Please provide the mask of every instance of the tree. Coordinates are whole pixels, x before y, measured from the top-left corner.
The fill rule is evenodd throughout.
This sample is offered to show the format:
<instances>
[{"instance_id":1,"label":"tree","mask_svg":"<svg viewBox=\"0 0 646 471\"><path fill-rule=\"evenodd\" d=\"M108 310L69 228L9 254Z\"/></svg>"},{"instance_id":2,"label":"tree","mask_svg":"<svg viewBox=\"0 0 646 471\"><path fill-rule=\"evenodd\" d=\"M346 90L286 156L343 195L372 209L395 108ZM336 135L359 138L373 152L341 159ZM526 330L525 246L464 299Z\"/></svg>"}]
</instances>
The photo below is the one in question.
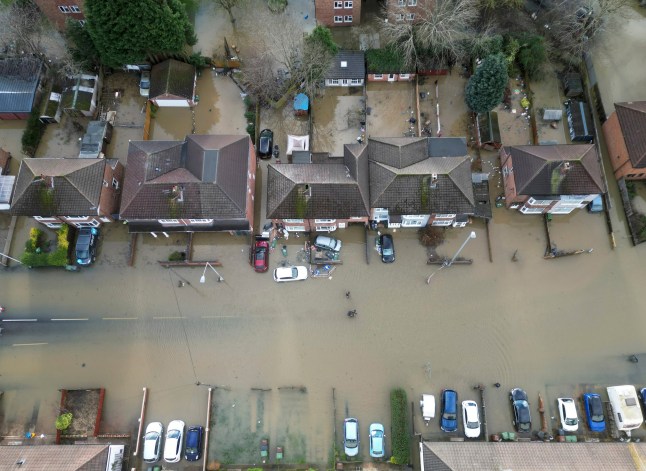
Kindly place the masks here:
<instances>
[{"instance_id":1,"label":"tree","mask_svg":"<svg viewBox=\"0 0 646 471\"><path fill-rule=\"evenodd\" d=\"M538 78L542 66L546 59L546 53L544 39L542 36L525 33L518 38L518 42L520 47L517 54L517 59L523 71L527 74L530 79L534 79Z\"/></svg>"},{"instance_id":2,"label":"tree","mask_svg":"<svg viewBox=\"0 0 646 471\"><path fill-rule=\"evenodd\" d=\"M470 78L467 84L465 94L466 105L474 112L479 113L485 113L490 111L503 100L504 92L508 81L507 66L507 62L503 54L499 53L485 58L476 70L475 74Z\"/></svg>"},{"instance_id":3,"label":"tree","mask_svg":"<svg viewBox=\"0 0 646 471\"><path fill-rule=\"evenodd\" d=\"M183 3L179 0L86 0L85 5L88 32L100 56L102 63L110 67L120 67L125 64L143 61L151 55L165 53L175 53L183 51L186 45L192 45L197 42L192 25L189 20Z\"/></svg>"},{"instance_id":4,"label":"tree","mask_svg":"<svg viewBox=\"0 0 646 471\"><path fill-rule=\"evenodd\" d=\"M16 1L8 5L0 7L0 11L0 40L5 47L10 47L17 53L37 54L42 52L41 42L43 26L43 20L39 10L34 3L27 1Z\"/></svg>"},{"instance_id":5,"label":"tree","mask_svg":"<svg viewBox=\"0 0 646 471\"><path fill-rule=\"evenodd\" d=\"M516 9L520 9L523 5L523 0L481 0L481 4L483 8L491 10L496 9L512 8Z\"/></svg>"},{"instance_id":6,"label":"tree","mask_svg":"<svg viewBox=\"0 0 646 471\"><path fill-rule=\"evenodd\" d=\"M87 28L78 21L74 20L68 20L65 33L70 45L69 48L72 60L80 67L88 70L96 67L100 62L99 52L96 48Z\"/></svg>"},{"instance_id":7,"label":"tree","mask_svg":"<svg viewBox=\"0 0 646 471\"><path fill-rule=\"evenodd\" d=\"M232 12L233 8L242 4L246 0L213 0L215 4L225 9L228 14L231 23L234 25L236 21L234 17Z\"/></svg>"}]
</instances>

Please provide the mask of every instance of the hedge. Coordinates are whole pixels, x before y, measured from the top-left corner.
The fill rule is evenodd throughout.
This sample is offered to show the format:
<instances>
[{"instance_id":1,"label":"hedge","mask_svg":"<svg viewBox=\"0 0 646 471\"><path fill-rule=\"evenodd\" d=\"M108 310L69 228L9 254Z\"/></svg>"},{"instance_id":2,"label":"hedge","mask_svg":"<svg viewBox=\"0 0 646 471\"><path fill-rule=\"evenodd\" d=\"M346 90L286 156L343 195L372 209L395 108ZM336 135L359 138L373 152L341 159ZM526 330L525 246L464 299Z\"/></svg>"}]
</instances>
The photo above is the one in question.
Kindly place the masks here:
<instances>
[{"instance_id":1,"label":"hedge","mask_svg":"<svg viewBox=\"0 0 646 471\"><path fill-rule=\"evenodd\" d=\"M27 121L27 124L21 139L23 151L32 157L35 153L39 143L45 131L45 124L40 121L40 113L38 109L33 109Z\"/></svg>"},{"instance_id":2,"label":"hedge","mask_svg":"<svg viewBox=\"0 0 646 471\"><path fill-rule=\"evenodd\" d=\"M391 438L392 448L392 456L390 460L393 464L405 465L410 462L410 437L408 431L407 396L405 390L399 388L391 391L390 400L391 398L391 418L392 434Z\"/></svg>"}]
</instances>

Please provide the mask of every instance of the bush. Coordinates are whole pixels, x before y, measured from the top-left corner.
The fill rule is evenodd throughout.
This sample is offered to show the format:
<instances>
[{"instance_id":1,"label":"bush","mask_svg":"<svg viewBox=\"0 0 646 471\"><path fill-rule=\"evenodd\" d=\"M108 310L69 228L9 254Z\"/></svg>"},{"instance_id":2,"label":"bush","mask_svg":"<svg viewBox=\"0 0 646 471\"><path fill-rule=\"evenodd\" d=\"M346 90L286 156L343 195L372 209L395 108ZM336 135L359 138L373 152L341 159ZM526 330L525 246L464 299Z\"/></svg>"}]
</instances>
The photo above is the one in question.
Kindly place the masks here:
<instances>
[{"instance_id":1,"label":"bush","mask_svg":"<svg viewBox=\"0 0 646 471\"><path fill-rule=\"evenodd\" d=\"M390 400L391 398L391 420L392 434L391 438L392 450L391 463L402 465L410 463L410 437L408 432L407 397L406 393L403 389L399 388L391 391Z\"/></svg>"},{"instance_id":2,"label":"bush","mask_svg":"<svg viewBox=\"0 0 646 471\"><path fill-rule=\"evenodd\" d=\"M38 228L35 227L30 229L30 237L29 241L34 248L34 252L36 248L41 247L42 243L42 239L44 234L42 230Z\"/></svg>"},{"instance_id":3,"label":"bush","mask_svg":"<svg viewBox=\"0 0 646 471\"><path fill-rule=\"evenodd\" d=\"M171 261L184 261L185 259L185 254L178 251L173 251L169 256L168 260Z\"/></svg>"},{"instance_id":4,"label":"bush","mask_svg":"<svg viewBox=\"0 0 646 471\"><path fill-rule=\"evenodd\" d=\"M253 123L248 123L247 127L246 128L246 132L250 135L252 140L255 140L255 124Z\"/></svg>"},{"instance_id":5,"label":"bush","mask_svg":"<svg viewBox=\"0 0 646 471\"><path fill-rule=\"evenodd\" d=\"M424 246L431 247L436 247L442 244L444 240L445 236L445 231L439 227L427 226L418 231L420 243Z\"/></svg>"},{"instance_id":6,"label":"bush","mask_svg":"<svg viewBox=\"0 0 646 471\"><path fill-rule=\"evenodd\" d=\"M637 194L636 186L635 181L626 181L626 187L629 198L632 200Z\"/></svg>"},{"instance_id":7,"label":"bush","mask_svg":"<svg viewBox=\"0 0 646 471\"><path fill-rule=\"evenodd\" d=\"M255 122L256 116L255 112L249 111L248 111L244 113L245 119L250 122Z\"/></svg>"},{"instance_id":8,"label":"bush","mask_svg":"<svg viewBox=\"0 0 646 471\"><path fill-rule=\"evenodd\" d=\"M56 429L59 430L63 431L67 429L71 424L73 417L72 413L68 412L62 414L57 417L56 422Z\"/></svg>"},{"instance_id":9,"label":"bush","mask_svg":"<svg viewBox=\"0 0 646 471\"><path fill-rule=\"evenodd\" d=\"M517 59L522 69L530 79L536 79L540 78L541 68L547 57L545 46L544 37L537 35L531 35L526 33L519 38L520 48L517 55Z\"/></svg>"},{"instance_id":10,"label":"bush","mask_svg":"<svg viewBox=\"0 0 646 471\"><path fill-rule=\"evenodd\" d=\"M59 246L56 250L48 254L47 261L48 266L65 266L69 263L68 256L68 251L67 247L63 247Z\"/></svg>"},{"instance_id":11,"label":"bush","mask_svg":"<svg viewBox=\"0 0 646 471\"><path fill-rule=\"evenodd\" d=\"M57 234L57 244L58 248L62 248L68 251L69 245L69 227L66 223L58 229Z\"/></svg>"},{"instance_id":12,"label":"bush","mask_svg":"<svg viewBox=\"0 0 646 471\"><path fill-rule=\"evenodd\" d=\"M35 154L36 150L45 130L45 124L40 121L40 113L38 109L32 110L28 119L26 127L21 140L23 152L31 156Z\"/></svg>"}]
</instances>

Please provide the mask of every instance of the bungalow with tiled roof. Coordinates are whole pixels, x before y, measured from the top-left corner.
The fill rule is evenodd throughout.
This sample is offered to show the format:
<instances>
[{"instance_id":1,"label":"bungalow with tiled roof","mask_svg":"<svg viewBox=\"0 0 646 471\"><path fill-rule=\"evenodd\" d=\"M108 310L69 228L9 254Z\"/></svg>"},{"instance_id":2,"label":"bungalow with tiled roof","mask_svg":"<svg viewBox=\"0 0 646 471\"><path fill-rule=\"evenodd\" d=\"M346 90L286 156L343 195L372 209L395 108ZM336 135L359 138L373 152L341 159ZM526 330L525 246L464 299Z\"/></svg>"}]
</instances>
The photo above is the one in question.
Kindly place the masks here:
<instances>
[{"instance_id":1,"label":"bungalow with tiled roof","mask_svg":"<svg viewBox=\"0 0 646 471\"><path fill-rule=\"evenodd\" d=\"M325 85L329 87L334 86L348 87L353 86L363 86L366 73L364 51L340 50L333 59L331 64L325 75Z\"/></svg>"},{"instance_id":2,"label":"bungalow with tiled roof","mask_svg":"<svg viewBox=\"0 0 646 471\"><path fill-rule=\"evenodd\" d=\"M250 232L253 228L255 175L256 169L255 151L248 135L190 135L183 141L131 141L129 146L120 217L128 222L130 232L180 232L225 231Z\"/></svg>"},{"instance_id":3,"label":"bungalow with tiled roof","mask_svg":"<svg viewBox=\"0 0 646 471\"><path fill-rule=\"evenodd\" d=\"M118 210L124 169L117 159L40 158L35 159L24 159L21 163L12 198L10 211L12 215L29 216L51 228L58 228L64 223L79 227L96 227L103 223L113 221Z\"/></svg>"},{"instance_id":4,"label":"bungalow with tiled roof","mask_svg":"<svg viewBox=\"0 0 646 471\"><path fill-rule=\"evenodd\" d=\"M152 66L149 98L156 106L163 107L190 107L196 104L194 100L197 74L194 66L174 59L170 59Z\"/></svg>"},{"instance_id":5,"label":"bungalow with tiled roof","mask_svg":"<svg viewBox=\"0 0 646 471\"><path fill-rule=\"evenodd\" d=\"M615 110L605 122L602 127L608 151L616 179L639 180L646 180L646 100L637 102L631 102L615 103Z\"/></svg>"},{"instance_id":6,"label":"bungalow with tiled roof","mask_svg":"<svg viewBox=\"0 0 646 471\"><path fill-rule=\"evenodd\" d=\"M524 214L568 214L574 210L583 208L597 196L606 192L598 156L594 144L574 145L518 146L500 148L500 154L506 207L513 209L518 209Z\"/></svg>"}]
</instances>

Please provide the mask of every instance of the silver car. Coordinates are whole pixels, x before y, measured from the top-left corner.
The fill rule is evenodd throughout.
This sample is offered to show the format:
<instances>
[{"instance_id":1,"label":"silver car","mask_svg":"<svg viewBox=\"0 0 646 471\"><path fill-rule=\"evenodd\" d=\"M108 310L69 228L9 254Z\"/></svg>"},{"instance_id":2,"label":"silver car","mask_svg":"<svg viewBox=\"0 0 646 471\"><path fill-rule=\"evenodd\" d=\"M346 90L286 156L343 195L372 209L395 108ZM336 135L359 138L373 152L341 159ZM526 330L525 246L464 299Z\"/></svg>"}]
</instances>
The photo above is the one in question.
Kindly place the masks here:
<instances>
[{"instance_id":1,"label":"silver car","mask_svg":"<svg viewBox=\"0 0 646 471\"><path fill-rule=\"evenodd\" d=\"M342 241L331 237L325 236L317 236L315 240L314 245L319 248L326 250L331 250L337 252L341 251L342 245Z\"/></svg>"}]
</instances>

